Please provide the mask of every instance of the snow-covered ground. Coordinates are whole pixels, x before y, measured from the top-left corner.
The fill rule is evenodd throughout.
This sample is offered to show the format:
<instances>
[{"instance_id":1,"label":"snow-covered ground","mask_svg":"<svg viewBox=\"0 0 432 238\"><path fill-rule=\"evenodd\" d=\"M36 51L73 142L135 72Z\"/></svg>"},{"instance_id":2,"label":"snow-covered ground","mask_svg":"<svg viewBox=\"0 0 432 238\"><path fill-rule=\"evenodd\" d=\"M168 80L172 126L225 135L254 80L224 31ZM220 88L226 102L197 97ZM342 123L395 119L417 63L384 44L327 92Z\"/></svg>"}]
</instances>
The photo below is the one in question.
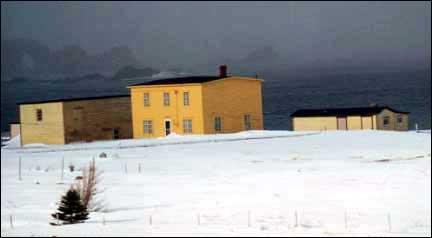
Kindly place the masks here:
<instances>
[{"instance_id":1,"label":"snow-covered ground","mask_svg":"<svg viewBox=\"0 0 432 238\"><path fill-rule=\"evenodd\" d=\"M427 133L368 131L305 133L285 131L255 131L224 135L192 136L172 136L163 139L143 140L128 140L59 146L35 145L17 149L12 142L1 150L1 236L218 236L339 236L343 235L356 236L370 235L385 236L431 236L431 133ZM105 191L98 196L106 202L106 212L90 213L90 219L82 224L50 227L51 215L56 209L56 203L73 182L79 171L69 172L68 167L71 163L77 168L88 164L94 156L98 169L104 171L99 188ZM61 184L61 159L65 159L64 180ZM22 180L18 179L18 164L21 156ZM108 158L97 157L102 152L107 154Z\"/></svg>"}]
</instances>

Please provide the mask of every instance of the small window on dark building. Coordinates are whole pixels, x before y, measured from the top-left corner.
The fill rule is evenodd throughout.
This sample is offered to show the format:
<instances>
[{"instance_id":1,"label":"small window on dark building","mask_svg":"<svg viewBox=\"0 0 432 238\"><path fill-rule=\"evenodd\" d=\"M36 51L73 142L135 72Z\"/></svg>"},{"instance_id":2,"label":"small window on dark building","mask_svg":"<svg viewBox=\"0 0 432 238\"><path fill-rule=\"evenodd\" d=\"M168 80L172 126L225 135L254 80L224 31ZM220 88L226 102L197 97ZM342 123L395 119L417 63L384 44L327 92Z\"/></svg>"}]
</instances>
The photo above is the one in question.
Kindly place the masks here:
<instances>
[{"instance_id":1,"label":"small window on dark building","mask_svg":"<svg viewBox=\"0 0 432 238\"><path fill-rule=\"evenodd\" d=\"M114 128L113 131L113 138L115 139L119 139L120 137L120 132L119 128Z\"/></svg>"},{"instance_id":2,"label":"small window on dark building","mask_svg":"<svg viewBox=\"0 0 432 238\"><path fill-rule=\"evenodd\" d=\"M38 121L42 121L43 118L42 109L37 109L36 112L36 120Z\"/></svg>"}]
</instances>

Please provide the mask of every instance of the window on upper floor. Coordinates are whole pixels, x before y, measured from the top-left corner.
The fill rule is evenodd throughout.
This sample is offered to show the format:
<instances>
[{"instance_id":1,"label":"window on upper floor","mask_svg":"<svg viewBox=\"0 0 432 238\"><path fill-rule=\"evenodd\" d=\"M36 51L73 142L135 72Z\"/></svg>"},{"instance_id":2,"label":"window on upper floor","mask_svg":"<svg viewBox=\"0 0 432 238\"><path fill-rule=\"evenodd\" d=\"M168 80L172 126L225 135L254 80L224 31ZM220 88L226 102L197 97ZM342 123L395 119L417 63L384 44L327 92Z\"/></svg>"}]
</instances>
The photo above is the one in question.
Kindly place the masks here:
<instances>
[{"instance_id":1,"label":"window on upper floor","mask_svg":"<svg viewBox=\"0 0 432 238\"><path fill-rule=\"evenodd\" d=\"M170 96L168 92L164 92L163 95L163 100L164 106L169 106L170 104Z\"/></svg>"},{"instance_id":2,"label":"window on upper floor","mask_svg":"<svg viewBox=\"0 0 432 238\"><path fill-rule=\"evenodd\" d=\"M150 106L150 97L149 93L144 93L143 98L144 102L144 106L146 107Z\"/></svg>"},{"instance_id":3,"label":"window on upper floor","mask_svg":"<svg viewBox=\"0 0 432 238\"><path fill-rule=\"evenodd\" d=\"M183 98L184 106L188 106L190 105L189 96L189 92L184 92L183 94Z\"/></svg>"},{"instance_id":4,"label":"window on upper floor","mask_svg":"<svg viewBox=\"0 0 432 238\"><path fill-rule=\"evenodd\" d=\"M43 119L43 114L42 109L36 109L36 120L38 121L42 121Z\"/></svg>"}]
</instances>

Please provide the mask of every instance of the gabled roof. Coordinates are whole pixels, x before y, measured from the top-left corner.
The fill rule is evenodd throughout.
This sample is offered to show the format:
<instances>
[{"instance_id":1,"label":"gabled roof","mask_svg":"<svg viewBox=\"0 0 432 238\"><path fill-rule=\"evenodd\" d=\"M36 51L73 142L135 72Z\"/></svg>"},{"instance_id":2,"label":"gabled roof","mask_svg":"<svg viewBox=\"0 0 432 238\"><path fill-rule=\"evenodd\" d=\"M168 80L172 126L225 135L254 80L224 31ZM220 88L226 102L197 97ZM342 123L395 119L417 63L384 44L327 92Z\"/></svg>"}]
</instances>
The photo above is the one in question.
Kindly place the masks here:
<instances>
[{"instance_id":1,"label":"gabled roof","mask_svg":"<svg viewBox=\"0 0 432 238\"><path fill-rule=\"evenodd\" d=\"M405 114L409 114L408 112L404 112L395 110L387 106L375 106L373 107L368 107L346 108L338 108L316 109L305 109L299 110L291 114L291 117L304 117L327 116L366 116L375 115L381 113L385 108L393 112L398 113Z\"/></svg>"},{"instance_id":2,"label":"gabled roof","mask_svg":"<svg viewBox=\"0 0 432 238\"><path fill-rule=\"evenodd\" d=\"M137 86L154 85L160 85L179 84L184 84L199 83L203 83L207 82L221 79L229 77L230 76L225 77L215 76L191 76L187 77L183 77L171 78L155 80L138 84L130 85L129 87Z\"/></svg>"},{"instance_id":3,"label":"gabled roof","mask_svg":"<svg viewBox=\"0 0 432 238\"><path fill-rule=\"evenodd\" d=\"M104 96L90 97L72 98L65 98L55 99L40 101L30 101L16 103L19 105L32 104L50 103L57 102L80 101L85 100L95 100L113 98L126 97L130 97L130 95L128 94L126 95L110 95Z\"/></svg>"}]
</instances>

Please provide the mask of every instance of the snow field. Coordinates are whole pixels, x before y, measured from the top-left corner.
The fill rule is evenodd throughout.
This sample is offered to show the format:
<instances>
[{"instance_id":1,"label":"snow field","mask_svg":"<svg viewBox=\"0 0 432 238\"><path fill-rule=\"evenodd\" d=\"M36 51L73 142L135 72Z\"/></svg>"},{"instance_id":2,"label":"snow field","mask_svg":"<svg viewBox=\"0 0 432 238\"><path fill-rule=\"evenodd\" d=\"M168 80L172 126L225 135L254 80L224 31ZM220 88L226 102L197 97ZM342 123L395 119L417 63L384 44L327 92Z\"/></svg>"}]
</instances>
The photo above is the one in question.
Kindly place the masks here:
<instances>
[{"instance_id":1,"label":"snow field","mask_svg":"<svg viewBox=\"0 0 432 238\"><path fill-rule=\"evenodd\" d=\"M59 146L43 146L54 152L39 152L40 148L10 149L2 148L1 153L1 195L1 236L62 236L66 235L89 236L169 236L264 236L338 236L346 234L353 236L371 235L384 236L431 236L431 186L430 133L360 131L355 132L325 132L311 136L231 141L212 143L166 145L150 147L107 148L115 142L100 142ZM105 212L91 213L88 222L81 224L55 227L48 224L62 193L68 189L80 171L70 172L67 165L74 164L76 170L89 163L94 156L98 169L104 171L99 188L105 191L99 195L107 204ZM254 132L211 136L217 139L259 136L289 135L295 132L278 132L256 131ZM171 138L157 139L158 143L192 140L188 137L177 136ZM22 181L18 180L18 157L22 157ZM156 143L152 141L127 140L121 144ZM62 157L65 161L64 182L60 185ZM193 141L208 140L208 136L193 136ZM108 153L108 159L97 158L101 152ZM61 150L71 147L86 149L73 151ZM9 224L13 216L13 229Z\"/></svg>"}]
</instances>

